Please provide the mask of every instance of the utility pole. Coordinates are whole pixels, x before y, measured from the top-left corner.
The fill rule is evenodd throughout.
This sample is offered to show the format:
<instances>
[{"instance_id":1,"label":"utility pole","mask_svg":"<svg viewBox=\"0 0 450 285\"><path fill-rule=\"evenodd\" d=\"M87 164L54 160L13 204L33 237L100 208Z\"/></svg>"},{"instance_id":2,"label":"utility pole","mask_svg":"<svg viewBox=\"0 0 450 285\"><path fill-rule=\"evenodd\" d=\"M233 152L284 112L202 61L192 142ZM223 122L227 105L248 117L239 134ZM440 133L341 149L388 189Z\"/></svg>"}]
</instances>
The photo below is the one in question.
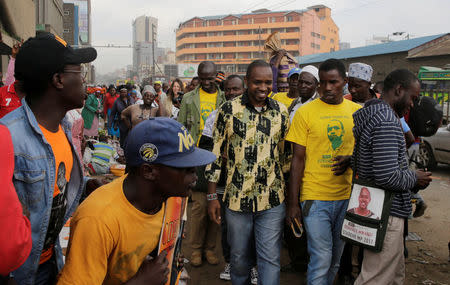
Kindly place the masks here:
<instances>
[{"instance_id":1,"label":"utility pole","mask_svg":"<svg viewBox=\"0 0 450 285\"><path fill-rule=\"evenodd\" d=\"M155 26L156 25L152 24L152 59L153 57L152 63L153 67L152 68L153 72L152 73L153 79L155 76L156 71L155 66L155 47L156 37Z\"/></svg>"}]
</instances>

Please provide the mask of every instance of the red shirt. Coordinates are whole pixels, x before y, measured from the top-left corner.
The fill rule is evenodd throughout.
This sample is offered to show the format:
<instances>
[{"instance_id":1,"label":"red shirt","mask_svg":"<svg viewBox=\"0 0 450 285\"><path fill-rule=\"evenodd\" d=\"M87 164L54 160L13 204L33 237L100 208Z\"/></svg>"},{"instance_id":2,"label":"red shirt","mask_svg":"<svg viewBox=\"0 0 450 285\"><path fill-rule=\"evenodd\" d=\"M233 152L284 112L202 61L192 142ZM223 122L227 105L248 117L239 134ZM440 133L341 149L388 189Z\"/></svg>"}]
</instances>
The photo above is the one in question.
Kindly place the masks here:
<instances>
[{"instance_id":1,"label":"red shirt","mask_svg":"<svg viewBox=\"0 0 450 285\"><path fill-rule=\"evenodd\" d=\"M17 95L15 91L14 83L9 85L1 87L0 90L0 118L4 117L5 115L21 106L21 100Z\"/></svg>"},{"instance_id":2,"label":"red shirt","mask_svg":"<svg viewBox=\"0 0 450 285\"><path fill-rule=\"evenodd\" d=\"M14 151L11 136L8 130L5 126L0 125L0 144L2 147L2 151L0 151L0 185L2 185L0 192L0 275L6 275L10 272L15 270L25 262L29 255L32 247L31 230L30 222L27 217L22 214L22 206L19 200L12 181L14 166Z\"/></svg>"},{"instance_id":3,"label":"red shirt","mask_svg":"<svg viewBox=\"0 0 450 285\"><path fill-rule=\"evenodd\" d=\"M111 96L110 92L106 93L104 100L104 107L103 111L106 119L107 113L107 111L112 108L115 101L120 95L117 92L115 96Z\"/></svg>"}]
</instances>

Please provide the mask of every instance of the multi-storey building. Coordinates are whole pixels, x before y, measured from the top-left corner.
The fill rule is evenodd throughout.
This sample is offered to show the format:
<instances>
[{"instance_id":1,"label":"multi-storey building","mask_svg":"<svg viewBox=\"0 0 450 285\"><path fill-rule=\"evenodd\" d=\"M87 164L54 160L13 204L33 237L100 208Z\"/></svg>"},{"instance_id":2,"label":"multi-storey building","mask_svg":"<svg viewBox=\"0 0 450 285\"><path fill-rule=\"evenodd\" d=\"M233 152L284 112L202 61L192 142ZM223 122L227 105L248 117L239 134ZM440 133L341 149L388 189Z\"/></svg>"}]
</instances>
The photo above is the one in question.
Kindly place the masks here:
<instances>
[{"instance_id":1,"label":"multi-storey building","mask_svg":"<svg viewBox=\"0 0 450 285\"><path fill-rule=\"evenodd\" d=\"M64 0L64 3L70 3L74 4L77 16L78 16L78 20L74 19L78 22L76 39L74 44L80 46L91 46L91 39L92 35L91 30L91 0Z\"/></svg>"},{"instance_id":2,"label":"multi-storey building","mask_svg":"<svg viewBox=\"0 0 450 285\"><path fill-rule=\"evenodd\" d=\"M156 61L158 51L156 39L157 33L158 20L156 18L144 15L137 18L132 22L133 38L133 68L135 72L137 72L139 77L142 78L148 76L151 72L153 64L153 58L154 56Z\"/></svg>"},{"instance_id":3,"label":"multi-storey building","mask_svg":"<svg viewBox=\"0 0 450 285\"><path fill-rule=\"evenodd\" d=\"M77 45L78 45L78 7L72 3L64 3L63 8L63 38L66 42L72 46Z\"/></svg>"},{"instance_id":4,"label":"multi-storey building","mask_svg":"<svg viewBox=\"0 0 450 285\"><path fill-rule=\"evenodd\" d=\"M294 56L313 54L339 50L339 30L331 17L331 9L322 5L316 5L303 10L277 11L270 11L266 9L258 10L248 14L235 14L219 16L195 17L180 24L176 34L176 58L178 63L198 63L204 60L210 60L219 65L219 69L228 73L239 72L245 72L248 64L255 59L267 59L264 49L264 42L271 33L279 31L281 39L282 48Z\"/></svg>"}]
</instances>

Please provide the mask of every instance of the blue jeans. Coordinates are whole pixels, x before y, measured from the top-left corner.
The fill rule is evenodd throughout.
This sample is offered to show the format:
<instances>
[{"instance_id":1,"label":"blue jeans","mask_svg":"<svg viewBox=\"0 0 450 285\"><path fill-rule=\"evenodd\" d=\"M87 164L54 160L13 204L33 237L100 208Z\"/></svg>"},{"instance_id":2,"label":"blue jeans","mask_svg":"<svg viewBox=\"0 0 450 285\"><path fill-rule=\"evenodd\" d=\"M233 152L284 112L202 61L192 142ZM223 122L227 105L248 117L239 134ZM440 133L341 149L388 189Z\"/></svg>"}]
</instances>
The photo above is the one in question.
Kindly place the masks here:
<instances>
[{"instance_id":1,"label":"blue jeans","mask_svg":"<svg viewBox=\"0 0 450 285\"><path fill-rule=\"evenodd\" d=\"M268 210L257 212L239 212L226 209L226 215L228 230L228 240L231 250L231 280L233 285L245 285L250 284L250 271L252 266L251 249L251 244L254 237L255 242L258 272L258 284L277 285L280 283L280 266L281 244L285 213L285 203Z\"/></svg>"},{"instance_id":2,"label":"blue jeans","mask_svg":"<svg viewBox=\"0 0 450 285\"><path fill-rule=\"evenodd\" d=\"M307 285L313 285L317 284L321 285L332 284L339 268L340 260L344 247L344 241L340 239L340 234L345 214L348 204L348 200L328 201L323 201L316 200L312 201L305 201L301 203L303 213L303 220L307 236L307 246L310 257L307 273ZM312 202L308 214L305 205Z\"/></svg>"}]
</instances>

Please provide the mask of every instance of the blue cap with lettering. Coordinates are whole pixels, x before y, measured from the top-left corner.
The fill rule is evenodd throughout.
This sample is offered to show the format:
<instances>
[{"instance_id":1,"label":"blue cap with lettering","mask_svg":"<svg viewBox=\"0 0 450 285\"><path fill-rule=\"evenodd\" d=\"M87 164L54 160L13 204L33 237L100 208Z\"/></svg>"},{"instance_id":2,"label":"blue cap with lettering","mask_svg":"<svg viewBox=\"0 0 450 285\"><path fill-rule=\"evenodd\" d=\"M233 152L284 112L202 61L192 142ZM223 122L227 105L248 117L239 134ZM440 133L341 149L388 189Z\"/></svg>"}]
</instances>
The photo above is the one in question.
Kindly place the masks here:
<instances>
[{"instance_id":1,"label":"blue cap with lettering","mask_svg":"<svg viewBox=\"0 0 450 285\"><path fill-rule=\"evenodd\" d=\"M172 167L183 168L201 166L209 164L215 161L216 157L213 153L196 147L193 139L186 128L181 124L173 119L165 117L157 117L143 121L137 125L129 132L124 150L125 154L126 162L128 166L139 166L144 163L155 164L160 164Z\"/></svg>"}]
</instances>

